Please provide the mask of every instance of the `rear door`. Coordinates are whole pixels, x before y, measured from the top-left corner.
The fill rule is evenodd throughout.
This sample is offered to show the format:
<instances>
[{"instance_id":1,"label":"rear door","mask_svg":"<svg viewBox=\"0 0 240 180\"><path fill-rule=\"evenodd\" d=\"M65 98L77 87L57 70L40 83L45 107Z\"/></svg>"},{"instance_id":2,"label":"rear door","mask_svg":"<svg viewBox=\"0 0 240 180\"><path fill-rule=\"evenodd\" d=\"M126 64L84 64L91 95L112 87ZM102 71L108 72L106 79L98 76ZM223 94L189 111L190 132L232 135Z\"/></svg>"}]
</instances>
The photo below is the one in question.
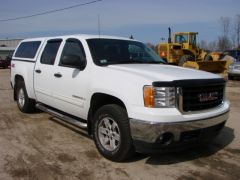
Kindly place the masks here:
<instances>
[{"instance_id":1,"label":"rear door","mask_svg":"<svg viewBox=\"0 0 240 180\"><path fill-rule=\"evenodd\" d=\"M37 61L34 72L34 85L36 97L37 101L41 102L50 106L54 106L55 104L53 96L54 83L53 83L55 79L54 72L54 64L57 58L59 53L58 51L60 46L62 42L62 39L51 39L46 42L43 50L41 55Z\"/></svg>"}]
</instances>

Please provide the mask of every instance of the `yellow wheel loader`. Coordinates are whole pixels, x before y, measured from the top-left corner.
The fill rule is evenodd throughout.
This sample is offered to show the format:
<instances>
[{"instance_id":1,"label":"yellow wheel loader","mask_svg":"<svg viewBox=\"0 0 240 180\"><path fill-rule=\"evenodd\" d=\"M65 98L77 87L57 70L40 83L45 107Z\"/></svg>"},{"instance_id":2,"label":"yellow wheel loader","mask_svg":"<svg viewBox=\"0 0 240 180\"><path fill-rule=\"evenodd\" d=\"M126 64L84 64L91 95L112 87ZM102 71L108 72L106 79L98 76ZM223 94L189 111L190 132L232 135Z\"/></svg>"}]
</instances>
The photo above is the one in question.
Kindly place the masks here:
<instances>
[{"instance_id":1,"label":"yellow wheel loader","mask_svg":"<svg viewBox=\"0 0 240 180\"><path fill-rule=\"evenodd\" d=\"M171 28L168 28L169 32L168 42L164 43L159 43L156 47L156 51L159 55L161 57L170 64L202 70L215 73L225 73L227 69L229 63L227 61L221 60L220 59L221 53L213 52L209 52L199 48L197 45L197 32L178 32L173 35L173 39L172 41L171 32Z\"/></svg>"}]
</instances>

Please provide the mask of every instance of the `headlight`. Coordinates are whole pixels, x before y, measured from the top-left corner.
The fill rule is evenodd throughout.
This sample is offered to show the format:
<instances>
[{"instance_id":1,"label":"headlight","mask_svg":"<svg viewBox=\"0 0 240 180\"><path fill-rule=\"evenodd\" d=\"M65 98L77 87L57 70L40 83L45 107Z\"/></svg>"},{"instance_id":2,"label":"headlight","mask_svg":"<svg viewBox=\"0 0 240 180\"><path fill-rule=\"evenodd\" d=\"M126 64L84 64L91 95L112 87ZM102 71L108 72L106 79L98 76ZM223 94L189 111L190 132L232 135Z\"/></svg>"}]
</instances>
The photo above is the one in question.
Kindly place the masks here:
<instances>
[{"instance_id":1,"label":"headlight","mask_svg":"<svg viewBox=\"0 0 240 180\"><path fill-rule=\"evenodd\" d=\"M144 103L145 107L151 107L155 108L160 107L166 107L170 108L171 107L175 107L175 101L176 103L175 94L175 87L158 87L148 86L144 86Z\"/></svg>"}]
</instances>

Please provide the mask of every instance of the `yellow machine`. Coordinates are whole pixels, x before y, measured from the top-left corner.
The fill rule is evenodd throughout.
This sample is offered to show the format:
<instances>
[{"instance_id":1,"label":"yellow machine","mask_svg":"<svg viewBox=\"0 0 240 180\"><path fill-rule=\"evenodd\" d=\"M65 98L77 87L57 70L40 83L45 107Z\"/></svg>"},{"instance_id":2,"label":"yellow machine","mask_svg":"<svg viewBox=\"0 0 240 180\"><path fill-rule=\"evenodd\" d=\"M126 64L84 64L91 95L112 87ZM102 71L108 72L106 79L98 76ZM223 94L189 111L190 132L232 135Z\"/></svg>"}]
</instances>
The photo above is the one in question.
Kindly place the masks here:
<instances>
[{"instance_id":1,"label":"yellow machine","mask_svg":"<svg viewBox=\"0 0 240 180\"><path fill-rule=\"evenodd\" d=\"M171 64L198 69L216 73L223 73L226 71L228 62L219 59L221 55L222 54L215 52L210 53L204 50L199 48L197 45L197 32L181 32L175 33L173 37L173 41L172 42L171 35L171 30L169 27L169 35L168 42L166 43L159 43L156 47L156 51L159 55L161 57L165 60L170 64Z\"/></svg>"}]
</instances>

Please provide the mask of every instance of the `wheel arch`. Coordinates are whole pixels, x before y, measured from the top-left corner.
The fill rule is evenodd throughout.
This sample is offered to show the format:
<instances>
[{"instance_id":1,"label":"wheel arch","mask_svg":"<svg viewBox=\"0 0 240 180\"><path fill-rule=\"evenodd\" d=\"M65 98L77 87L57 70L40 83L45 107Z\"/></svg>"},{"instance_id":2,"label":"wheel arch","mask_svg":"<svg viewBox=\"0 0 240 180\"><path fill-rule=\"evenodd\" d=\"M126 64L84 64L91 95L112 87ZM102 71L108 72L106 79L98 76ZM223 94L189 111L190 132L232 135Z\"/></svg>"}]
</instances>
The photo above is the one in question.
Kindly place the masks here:
<instances>
[{"instance_id":1,"label":"wheel arch","mask_svg":"<svg viewBox=\"0 0 240 180\"><path fill-rule=\"evenodd\" d=\"M24 79L23 76L22 76L18 74L16 74L14 78L14 100L17 100L16 90L17 86L17 84L19 81L23 81L24 83Z\"/></svg>"},{"instance_id":2,"label":"wheel arch","mask_svg":"<svg viewBox=\"0 0 240 180\"><path fill-rule=\"evenodd\" d=\"M97 110L101 107L108 104L115 104L119 105L125 109L127 109L126 106L123 101L119 98L115 96L103 93L94 93L91 98L89 111L88 112L88 122L87 120L88 126L88 133L91 134L92 134L92 131L93 117Z\"/></svg>"}]
</instances>

